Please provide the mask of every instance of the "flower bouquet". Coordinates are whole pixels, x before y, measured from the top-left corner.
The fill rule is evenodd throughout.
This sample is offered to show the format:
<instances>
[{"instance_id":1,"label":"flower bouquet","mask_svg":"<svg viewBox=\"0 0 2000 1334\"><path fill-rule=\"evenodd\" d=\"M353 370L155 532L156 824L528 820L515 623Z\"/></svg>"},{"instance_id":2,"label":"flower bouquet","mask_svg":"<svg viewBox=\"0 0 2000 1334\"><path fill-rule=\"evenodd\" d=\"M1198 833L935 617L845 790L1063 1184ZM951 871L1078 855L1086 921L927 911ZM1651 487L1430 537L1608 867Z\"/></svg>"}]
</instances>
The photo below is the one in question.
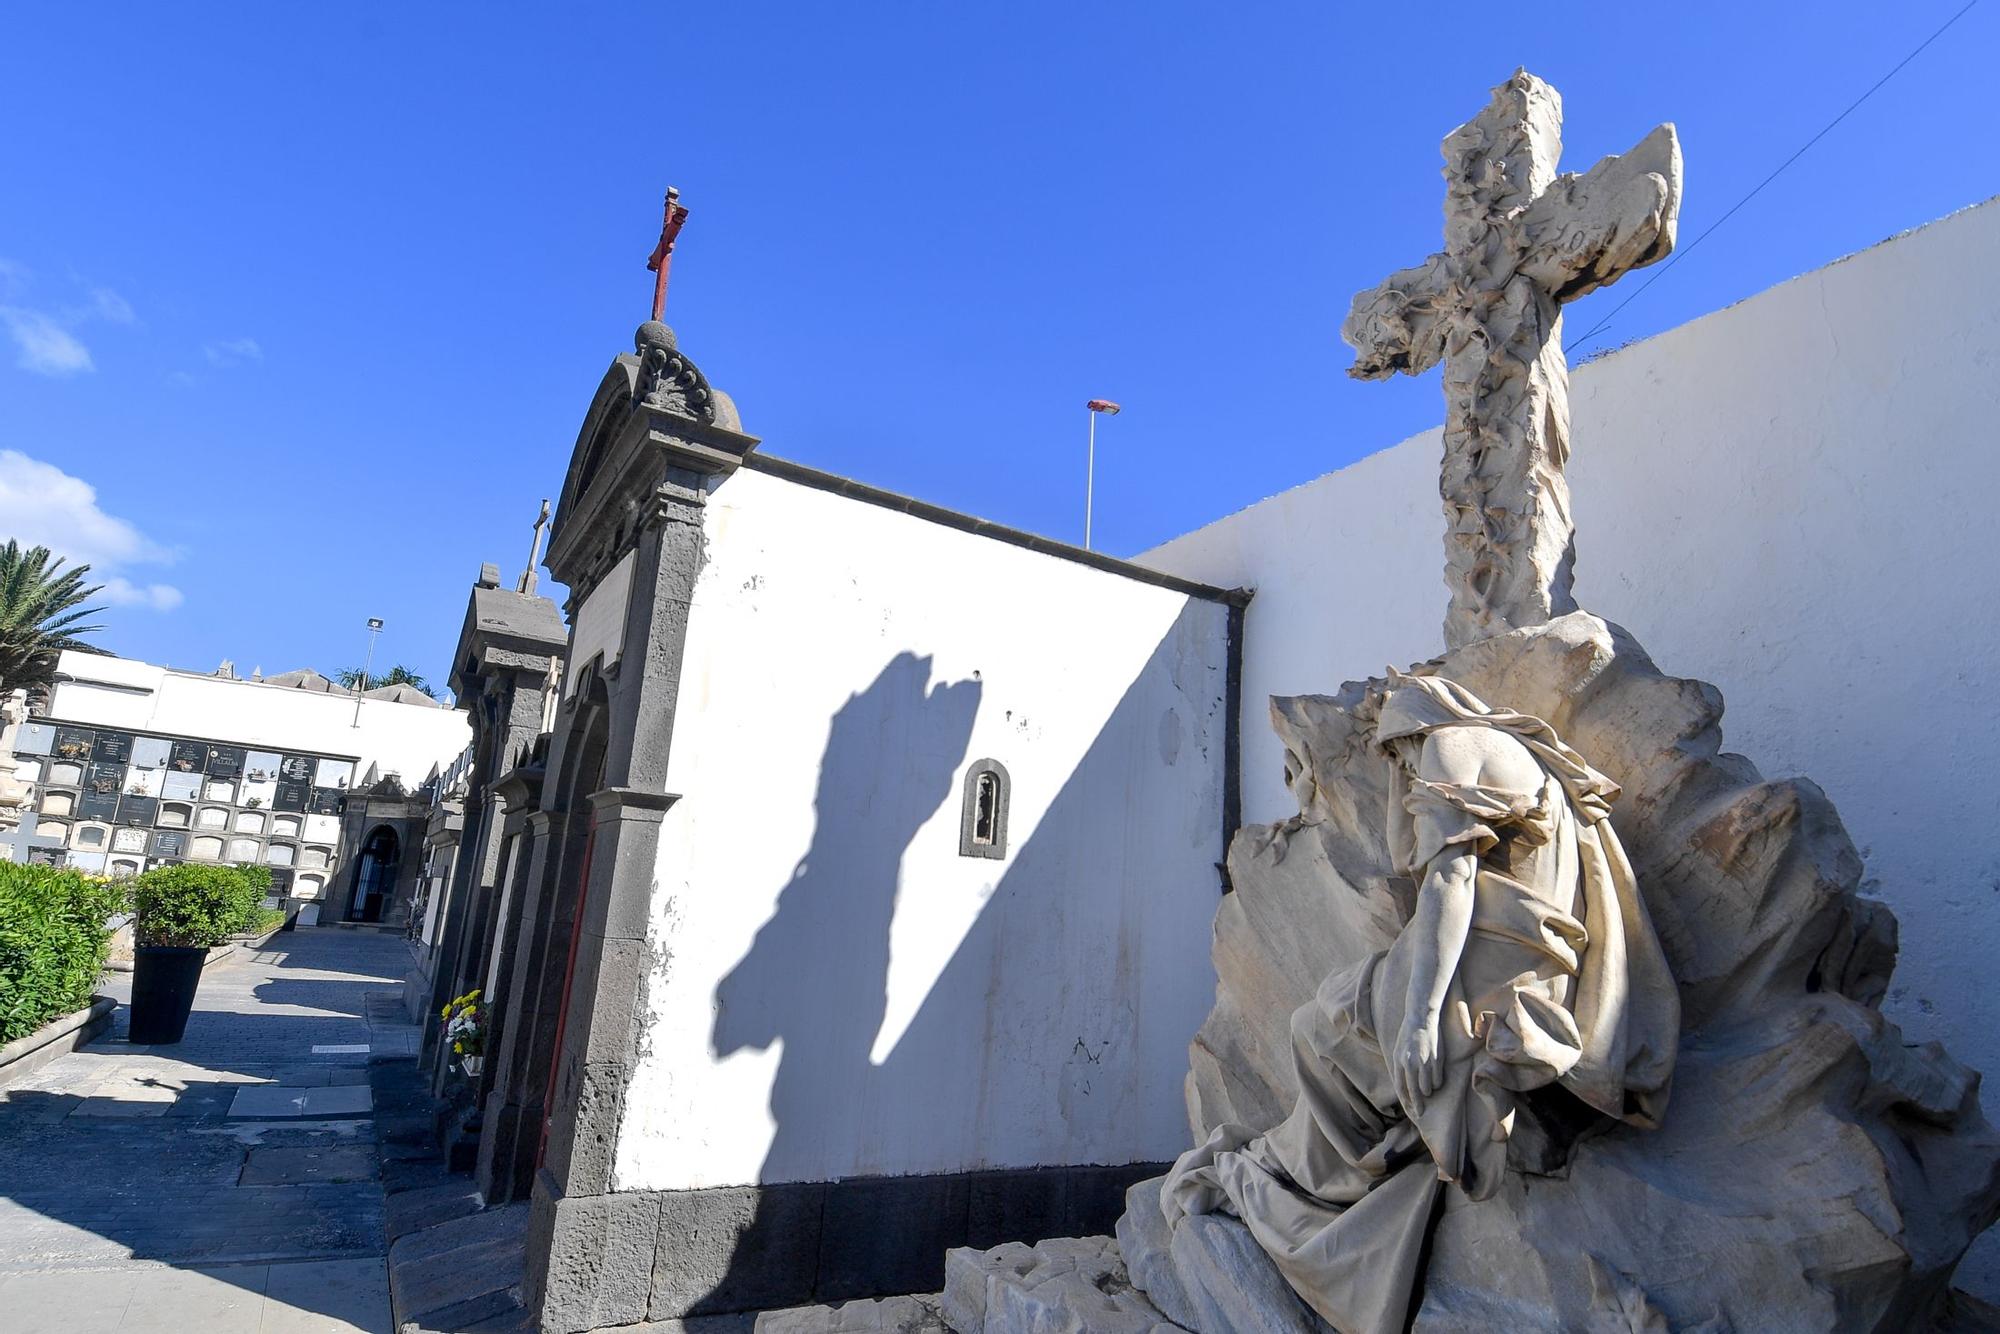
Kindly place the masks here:
<instances>
[{"instance_id":1,"label":"flower bouquet","mask_svg":"<svg viewBox=\"0 0 2000 1334\"><path fill-rule=\"evenodd\" d=\"M482 991L476 988L446 1004L441 1013L445 1040L469 1077L478 1078L483 1068L484 1034Z\"/></svg>"}]
</instances>

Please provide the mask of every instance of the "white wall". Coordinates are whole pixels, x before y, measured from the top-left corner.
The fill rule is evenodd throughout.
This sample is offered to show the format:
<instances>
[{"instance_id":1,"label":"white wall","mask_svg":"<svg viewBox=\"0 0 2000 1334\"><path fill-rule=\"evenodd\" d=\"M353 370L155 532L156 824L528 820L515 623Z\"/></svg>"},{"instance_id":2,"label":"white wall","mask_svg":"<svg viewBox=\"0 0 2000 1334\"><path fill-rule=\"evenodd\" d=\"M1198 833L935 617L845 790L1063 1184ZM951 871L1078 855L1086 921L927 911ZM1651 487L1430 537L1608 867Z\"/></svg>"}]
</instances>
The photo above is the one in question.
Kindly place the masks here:
<instances>
[{"instance_id":1,"label":"white wall","mask_svg":"<svg viewBox=\"0 0 2000 1334\"><path fill-rule=\"evenodd\" d=\"M665 817L652 918L656 954L644 1055L629 1090L615 1173L619 1190L1167 1159L1186 1146L1180 1090L1188 1042L1210 1005L1215 981L1207 956L1221 858L1227 616L1225 607L746 469L721 484L708 505L708 558L694 593L668 788L684 795ZM1012 782L1008 857L999 861L959 856L961 784L970 763L990 756L1008 767Z\"/></svg>"},{"instance_id":2,"label":"white wall","mask_svg":"<svg viewBox=\"0 0 2000 1334\"><path fill-rule=\"evenodd\" d=\"M357 718L354 697L177 671L130 659L63 652L49 712L53 719L213 740L281 751L306 751L358 757L355 782L375 763L382 773L397 773L411 790L424 781L434 767L448 766L470 741L470 728L463 711L364 698Z\"/></svg>"},{"instance_id":3,"label":"white wall","mask_svg":"<svg viewBox=\"0 0 2000 1334\"><path fill-rule=\"evenodd\" d=\"M1578 369L1573 379L1573 486L1580 603L1633 631L1665 670L1717 683L1727 698L1726 741L1772 776L1807 775L1828 790L1867 861L1870 891L1892 904L1902 921L1902 960L1887 1008L1912 1040L1943 1039L1958 1058L2000 1076L2000 992L1986 983L2000 948L2000 800L1989 776L2000 747L2000 543L1994 532L2000 457L2000 205L1992 200ZM1442 651L1442 522L1436 490L1440 438L1435 430L1165 545L1140 560L1193 579L1257 587L1245 629L1244 819L1263 822L1293 813L1263 703L1273 693L1310 693ZM2000 1288L2000 1266L1976 1265L1986 1295Z\"/></svg>"}]
</instances>

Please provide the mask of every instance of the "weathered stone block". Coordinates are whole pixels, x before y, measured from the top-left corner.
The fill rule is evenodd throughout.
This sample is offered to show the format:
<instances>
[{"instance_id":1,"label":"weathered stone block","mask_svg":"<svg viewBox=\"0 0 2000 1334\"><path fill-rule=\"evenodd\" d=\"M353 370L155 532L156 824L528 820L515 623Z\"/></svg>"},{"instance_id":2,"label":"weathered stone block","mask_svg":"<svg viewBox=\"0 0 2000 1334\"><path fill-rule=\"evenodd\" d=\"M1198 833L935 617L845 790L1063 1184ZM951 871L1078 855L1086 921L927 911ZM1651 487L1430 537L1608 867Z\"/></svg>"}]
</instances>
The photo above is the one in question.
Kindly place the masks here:
<instances>
[{"instance_id":1,"label":"weathered stone block","mask_svg":"<svg viewBox=\"0 0 2000 1334\"><path fill-rule=\"evenodd\" d=\"M558 1198L546 1193L546 1173L537 1184L532 1207L528 1252L540 1267L527 1274L527 1304L536 1314L543 1334L578 1334L604 1326L636 1323L647 1317L660 1215L660 1197L651 1192Z\"/></svg>"},{"instance_id":2,"label":"weathered stone block","mask_svg":"<svg viewBox=\"0 0 2000 1334\"><path fill-rule=\"evenodd\" d=\"M650 1315L653 1320L802 1305L814 1299L820 1248L824 1185L803 1183L661 1193L659 1226L653 1264Z\"/></svg>"},{"instance_id":3,"label":"weathered stone block","mask_svg":"<svg viewBox=\"0 0 2000 1334\"><path fill-rule=\"evenodd\" d=\"M967 1178L932 1176L843 1181L827 1191L822 1229L816 1297L824 1302L884 1294L935 1291L943 1281L944 1253L966 1236L970 1189Z\"/></svg>"}]
</instances>

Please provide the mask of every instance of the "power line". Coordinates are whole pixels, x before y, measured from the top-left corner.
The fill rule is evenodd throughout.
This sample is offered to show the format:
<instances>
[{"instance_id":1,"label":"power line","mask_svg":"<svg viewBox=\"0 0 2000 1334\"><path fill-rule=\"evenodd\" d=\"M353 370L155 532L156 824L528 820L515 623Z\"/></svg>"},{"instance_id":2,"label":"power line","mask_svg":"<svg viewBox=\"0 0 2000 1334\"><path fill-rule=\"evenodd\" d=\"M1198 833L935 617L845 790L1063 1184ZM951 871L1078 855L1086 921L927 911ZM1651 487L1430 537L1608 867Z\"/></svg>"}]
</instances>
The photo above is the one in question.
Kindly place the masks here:
<instances>
[{"instance_id":1,"label":"power line","mask_svg":"<svg viewBox=\"0 0 2000 1334\"><path fill-rule=\"evenodd\" d=\"M1573 353L1609 325L1622 310L1640 296L1752 199L1872 96L1968 12L1977 6L1980 0L1970 0L1767 176L1686 246L1677 248L1673 256L1582 336L1567 345L1565 354Z\"/></svg>"}]
</instances>

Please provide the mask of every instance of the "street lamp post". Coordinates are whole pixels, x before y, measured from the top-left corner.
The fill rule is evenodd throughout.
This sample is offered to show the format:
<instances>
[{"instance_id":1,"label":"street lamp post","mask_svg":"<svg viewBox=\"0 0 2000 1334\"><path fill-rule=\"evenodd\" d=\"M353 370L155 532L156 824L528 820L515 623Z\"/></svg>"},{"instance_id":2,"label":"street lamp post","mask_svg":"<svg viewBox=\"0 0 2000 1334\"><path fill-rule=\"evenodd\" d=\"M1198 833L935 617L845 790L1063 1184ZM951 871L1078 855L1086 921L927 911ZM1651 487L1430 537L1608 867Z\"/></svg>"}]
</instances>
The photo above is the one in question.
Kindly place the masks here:
<instances>
[{"instance_id":1,"label":"street lamp post","mask_svg":"<svg viewBox=\"0 0 2000 1334\"><path fill-rule=\"evenodd\" d=\"M383 619L370 617L367 621L370 638L363 671L355 684L355 708L352 727L359 728L362 697L367 685L372 667L372 657L380 631L384 628Z\"/></svg>"},{"instance_id":2,"label":"street lamp post","mask_svg":"<svg viewBox=\"0 0 2000 1334\"><path fill-rule=\"evenodd\" d=\"M1086 402L1089 415L1089 439L1087 461L1086 494L1086 520L1083 546L1087 550L1091 549L1094 494L1095 423L1099 415L1117 415L1122 409L1118 403L1105 399L1093 399Z\"/></svg>"}]
</instances>

